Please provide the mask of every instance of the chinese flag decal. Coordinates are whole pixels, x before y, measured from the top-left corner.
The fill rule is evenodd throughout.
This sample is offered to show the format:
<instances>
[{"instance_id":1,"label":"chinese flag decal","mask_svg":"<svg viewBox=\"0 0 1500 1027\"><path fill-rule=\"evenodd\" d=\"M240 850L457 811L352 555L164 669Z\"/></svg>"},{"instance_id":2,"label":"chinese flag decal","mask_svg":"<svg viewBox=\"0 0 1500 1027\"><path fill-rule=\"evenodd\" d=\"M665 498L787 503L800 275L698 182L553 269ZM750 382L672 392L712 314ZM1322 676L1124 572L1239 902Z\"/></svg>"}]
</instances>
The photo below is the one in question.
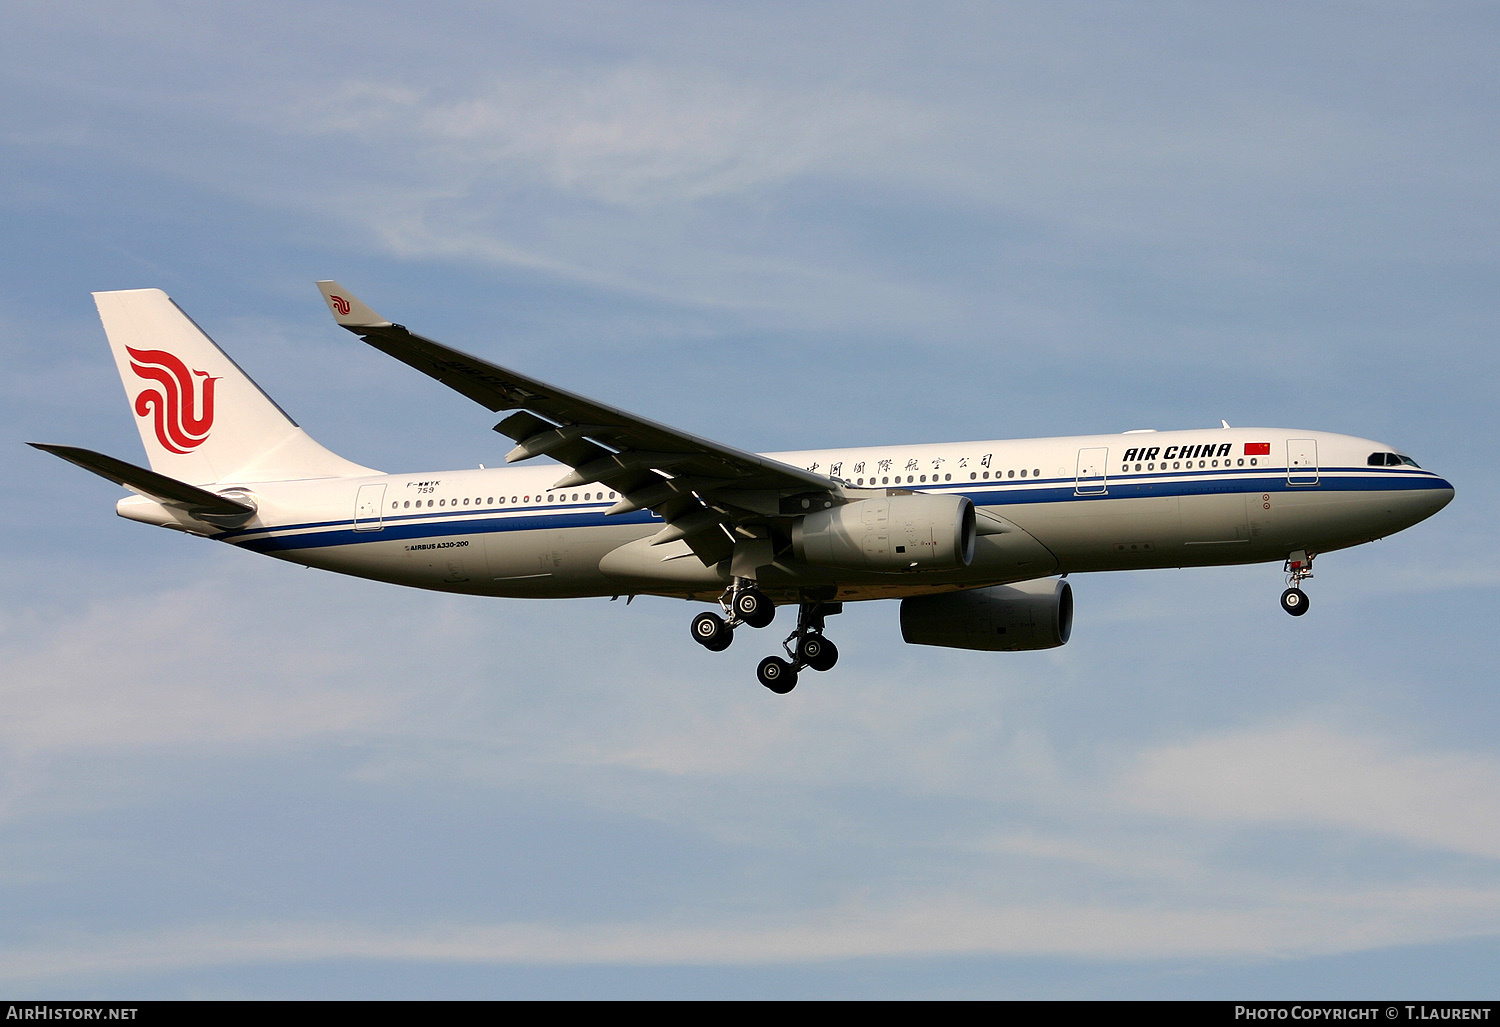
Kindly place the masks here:
<instances>
[{"instance_id":1,"label":"chinese flag decal","mask_svg":"<svg viewBox=\"0 0 1500 1027\"><path fill-rule=\"evenodd\" d=\"M1261 443L1246 443L1244 446L1244 455L1249 456L1270 456L1270 443L1263 442Z\"/></svg>"}]
</instances>

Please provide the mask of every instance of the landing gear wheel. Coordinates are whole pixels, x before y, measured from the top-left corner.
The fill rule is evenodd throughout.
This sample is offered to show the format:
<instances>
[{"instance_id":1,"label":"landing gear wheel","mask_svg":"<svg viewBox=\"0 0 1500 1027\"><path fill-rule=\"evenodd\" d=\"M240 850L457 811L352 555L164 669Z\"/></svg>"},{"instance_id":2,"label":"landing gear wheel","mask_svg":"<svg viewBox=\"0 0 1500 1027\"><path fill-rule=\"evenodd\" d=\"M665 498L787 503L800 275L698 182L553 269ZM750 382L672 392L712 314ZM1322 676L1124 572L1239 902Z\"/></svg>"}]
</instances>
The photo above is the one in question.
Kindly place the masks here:
<instances>
[{"instance_id":1,"label":"landing gear wheel","mask_svg":"<svg viewBox=\"0 0 1500 1027\"><path fill-rule=\"evenodd\" d=\"M737 618L755 628L763 628L771 623L775 615L775 607L765 594L752 587L741 590L733 599L733 611Z\"/></svg>"},{"instance_id":2,"label":"landing gear wheel","mask_svg":"<svg viewBox=\"0 0 1500 1027\"><path fill-rule=\"evenodd\" d=\"M1307 612L1310 602L1306 594L1300 588L1289 588L1282 593L1281 600L1282 608L1289 614L1296 616L1302 616Z\"/></svg>"},{"instance_id":3,"label":"landing gear wheel","mask_svg":"<svg viewBox=\"0 0 1500 1027\"><path fill-rule=\"evenodd\" d=\"M799 662L817 671L827 671L834 666L838 658L838 651L836 646L821 635L814 634L805 636L798 645L797 657Z\"/></svg>"},{"instance_id":4,"label":"landing gear wheel","mask_svg":"<svg viewBox=\"0 0 1500 1027\"><path fill-rule=\"evenodd\" d=\"M772 656L762 660L757 669L757 677L761 684L777 694L788 694L796 685L798 676L795 668L788 662L778 657Z\"/></svg>"},{"instance_id":5,"label":"landing gear wheel","mask_svg":"<svg viewBox=\"0 0 1500 1027\"><path fill-rule=\"evenodd\" d=\"M734 637L733 630L719 617L713 613L705 612L696 616L692 621L690 629L693 639L710 651L718 652L728 648Z\"/></svg>"}]
</instances>

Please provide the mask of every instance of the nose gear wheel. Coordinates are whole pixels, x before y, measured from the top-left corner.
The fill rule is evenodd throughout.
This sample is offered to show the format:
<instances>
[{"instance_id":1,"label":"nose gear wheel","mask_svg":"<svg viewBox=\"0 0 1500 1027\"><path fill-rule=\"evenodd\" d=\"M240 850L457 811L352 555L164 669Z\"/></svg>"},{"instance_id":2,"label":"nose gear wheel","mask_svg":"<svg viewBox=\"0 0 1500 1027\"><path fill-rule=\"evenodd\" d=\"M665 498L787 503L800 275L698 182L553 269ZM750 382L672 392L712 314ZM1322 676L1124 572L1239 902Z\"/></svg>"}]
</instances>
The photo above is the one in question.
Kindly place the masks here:
<instances>
[{"instance_id":1,"label":"nose gear wheel","mask_svg":"<svg viewBox=\"0 0 1500 1027\"><path fill-rule=\"evenodd\" d=\"M1292 616L1304 616L1309 609L1310 601L1307 595L1300 587L1302 581L1312 577L1312 564L1316 554L1304 551L1299 551L1289 554L1284 567L1289 587L1282 593L1280 602L1283 609Z\"/></svg>"}]
</instances>

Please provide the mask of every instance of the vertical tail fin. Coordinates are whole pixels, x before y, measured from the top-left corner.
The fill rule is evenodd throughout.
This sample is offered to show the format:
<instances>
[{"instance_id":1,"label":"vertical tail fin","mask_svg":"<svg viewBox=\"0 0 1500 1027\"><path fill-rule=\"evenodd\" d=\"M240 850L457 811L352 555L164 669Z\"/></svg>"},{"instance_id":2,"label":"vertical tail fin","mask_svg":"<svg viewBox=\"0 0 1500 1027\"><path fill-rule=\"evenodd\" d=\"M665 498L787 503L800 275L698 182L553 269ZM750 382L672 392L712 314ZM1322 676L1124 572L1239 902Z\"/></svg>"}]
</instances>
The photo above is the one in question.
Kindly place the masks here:
<instances>
[{"instance_id":1,"label":"vertical tail fin","mask_svg":"<svg viewBox=\"0 0 1500 1027\"><path fill-rule=\"evenodd\" d=\"M152 469L183 482L201 484L370 475L380 473L353 463L322 447L299 427L160 289L97 292L93 294Z\"/></svg>"}]
</instances>

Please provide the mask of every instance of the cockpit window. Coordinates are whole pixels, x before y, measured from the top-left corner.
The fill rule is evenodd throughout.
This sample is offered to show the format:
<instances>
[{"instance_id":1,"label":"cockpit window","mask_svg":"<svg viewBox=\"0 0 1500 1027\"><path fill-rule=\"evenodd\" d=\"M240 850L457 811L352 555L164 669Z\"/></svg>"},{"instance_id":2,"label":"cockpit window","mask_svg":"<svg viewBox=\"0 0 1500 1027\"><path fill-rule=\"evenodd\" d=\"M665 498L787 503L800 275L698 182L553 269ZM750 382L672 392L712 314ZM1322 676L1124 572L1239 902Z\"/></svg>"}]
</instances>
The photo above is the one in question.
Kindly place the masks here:
<instances>
[{"instance_id":1,"label":"cockpit window","mask_svg":"<svg viewBox=\"0 0 1500 1027\"><path fill-rule=\"evenodd\" d=\"M1415 467L1420 469L1420 465L1414 460L1408 456L1402 455L1397 455L1396 460L1391 462Z\"/></svg>"},{"instance_id":2,"label":"cockpit window","mask_svg":"<svg viewBox=\"0 0 1500 1027\"><path fill-rule=\"evenodd\" d=\"M1366 463L1370 466L1384 466L1387 454L1380 452L1370 454Z\"/></svg>"},{"instance_id":3,"label":"cockpit window","mask_svg":"<svg viewBox=\"0 0 1500 1027\"><path fill-rule=\"evenodd\" d=\"M1370 454L1367 461L1368 466L1408 466L1421 468L1411 457L1390 452L1378 452Z\"/></svg>"}]
</instances>

